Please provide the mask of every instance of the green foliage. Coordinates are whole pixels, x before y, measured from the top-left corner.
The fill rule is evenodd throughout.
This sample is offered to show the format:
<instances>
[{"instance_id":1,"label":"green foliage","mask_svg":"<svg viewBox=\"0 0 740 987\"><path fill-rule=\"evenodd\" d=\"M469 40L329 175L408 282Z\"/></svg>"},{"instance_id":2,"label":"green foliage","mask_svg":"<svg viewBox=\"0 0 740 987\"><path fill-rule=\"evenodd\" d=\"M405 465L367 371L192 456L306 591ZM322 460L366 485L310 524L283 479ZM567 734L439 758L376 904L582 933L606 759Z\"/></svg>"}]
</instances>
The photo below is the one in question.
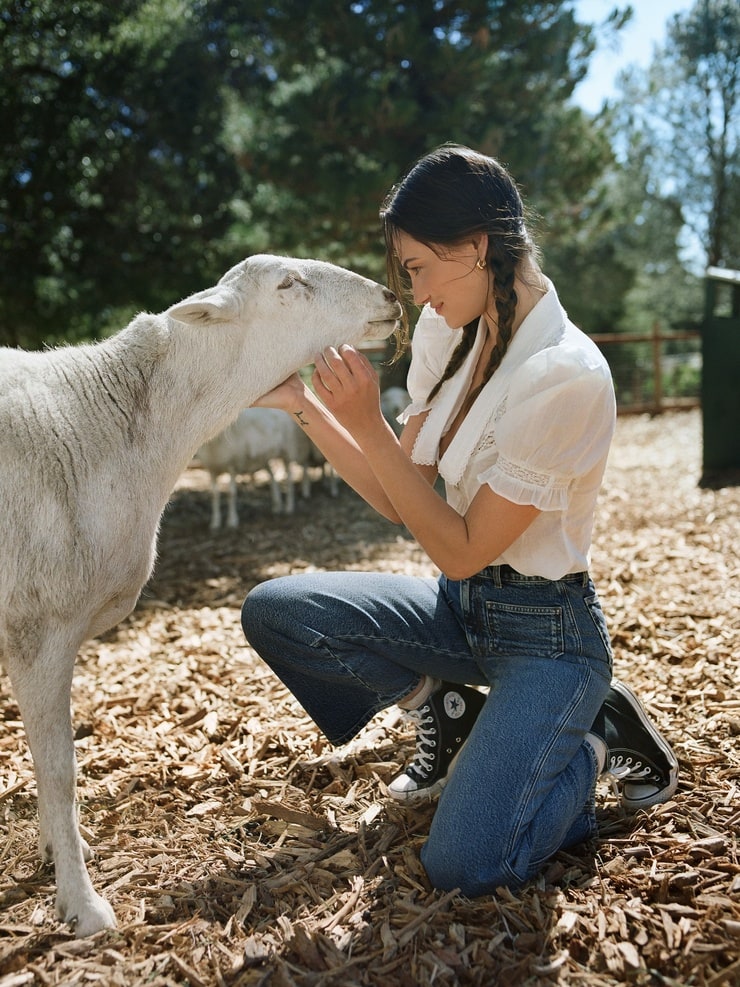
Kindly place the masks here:
<instances>
[{"instance_id":1,"label":"green foliage","mask_svg":"<svg viewBox=\"0 0 740 987\"><path fill-rule=\"evenodd\" d=\"M622 314L616 313L608 328L636 333L649 333L656 321L667 330L695 328L701 316L703 297L701 280L682 262L680 244L683 221L681 204L674 195L665 193L657 187L643 146L638 139L629 148L624 160L613 168L608 177L610 188L607 198L615 218L613 233L619 265L632 271L631 280L620 285ZM607 268L610 278L613 269Z\"/></svg>"},{"instance_id":2,"label":"green foliage","mask_svg":"<svg viewBox=\"0 0 740 987\"><path fill-rule=\"evenodd\" d=\"M218 23L205 25L197 17L207 5L176 0L59 3L52 0L13 0L0 12L0 54L4 68L0 81L0 100L5 148L0 160L0 332L4 342L30 344L99 331L107 309L123 305L154 306L205 285L222 264L217 247L230 221L228 202L237 181L233 162L218 140L222 115L222 90L230 59Z\"/></svg>"},{"instance_id":3,"label":"green foliage","mask_svg":"<svg viewBox=\"0 0 740 987\"><path fill-rule=\"evenodd\" d=\"M695 398L700 395L701 387L701 368L689 362L676 363L663 377L662 388L665 396L682 398L691 397Z\"/></svg>"},{"instance_id":4,"label":"green foliage","mask_svg":"<svg viewBox=\"0 0 740 987\"><path fill-rule=\"evenodd\" d=\"M614 161L608 112L593 121L569 101L574 87L584 75L597 38L592 28L576 22L570 0L433 0L419 4L390 0L271 0L68 0L6 0L0 7L0 118L5 140L0 156L0 342L29 345L107 334L140 308L158 309L207 284L242 256L259 251L324 257L382 279L385 267L377 213L385 193L416 158L444 140L460 141L494 154L511 166L533 211L533 223L545 264L574 320L592 331L626 324L625 303L649 283L651 264L665 267L675 246L674 198L662 193L659 206L644 207L649 173ZM617 30L627 14L616 12L608 27Z\"/></svg>"},{"instance_id":5,"label":"green foliage","mask_svg":"<svg viewBox=\"0 0 740 987\"><path fill-rule=\"evenodd\" d=\"M591 132L583 132L580 113L565 109L566 101L585 69L591 42L589 32L577 25L567 5L561 2L488 2L407 4L391 0L370 0L339 4L325 0L311 4L303 17L294 16L296 3L277 1L265 13L272 45L261 54L259 70L265 84L246 101L232 100L226 129L231 148L244 168L244 195L236 206L239 221L233 233L250 246L300 253L317 253L381 277L384 259L379 251L378 210L384 194L418 156L448 139L470 144L505 159L528 192L545 207L550 197L567 198L575 188L580 195L599 172L603 147ZM574 124L581 129L577 141L568 139ZM575 165L564 170L560 152Z\"/></svg>"},{"instance_id":6,"label":"green foliage","mask_svg":"<svg viewBox=\"0 0 740 987\"><path fill-rule=\"evenodd\" d=\"M625 98L618 109L617 122L621 135L628 135L628 149L639 153L650 176L649 199L672 199L680 215L680 245L687 243L701 256L699 264L740 267L740 231L735 219L740 201L740 7L735 0L697 0L691 10L670 20L667 44L658 51L647 73L632 71L623 80Z\"/></svg>"}]
</instances>

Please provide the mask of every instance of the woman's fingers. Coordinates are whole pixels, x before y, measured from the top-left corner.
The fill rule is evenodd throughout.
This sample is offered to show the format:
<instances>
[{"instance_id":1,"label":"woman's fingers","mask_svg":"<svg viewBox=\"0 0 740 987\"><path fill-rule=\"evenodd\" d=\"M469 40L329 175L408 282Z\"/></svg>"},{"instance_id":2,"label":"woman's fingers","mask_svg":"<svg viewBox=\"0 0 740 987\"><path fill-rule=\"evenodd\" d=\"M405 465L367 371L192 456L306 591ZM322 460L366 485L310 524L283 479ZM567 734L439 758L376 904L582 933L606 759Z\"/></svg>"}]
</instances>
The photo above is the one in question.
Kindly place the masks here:
<instances>
[{"instance_id":1,"label":"woman's fingers","mask_svg":"<svg viewBox=\"0 0 740 987\"><path fill-rule=\"evenodd\" d=\"M314 382L318 383L330 393L337 388L338 383L338 379L336 374L332 367L332 358L330 353L325 350L315 358Z\"/></svg>"},{"instance_id":2,"label":"woman's fingers","mask_svg":"<svg viewBox=\"0 0 740 987\"><path fill-rule=\"evenodd\" d=\"M379 402L377 375L370 361L351 346L343 345L338 348L329 347L316 357L313 381L316 394L333 413L350 429L359 422L364 421Z\"/></svg>"},{"instance_id":3,"label":"woman's fingers","mask_svg":"<svg viewBox=\"0 0 740 987\"><path fill-rule=\"evenodd\" d=\"M338 353L346 368L355 376L369 373L374 376L375 372L373 365L363 353L352 346L348 344L342 344L339 348Z\"/></svg>"},{"instance_id":4,"label":"woman's fingers","mask_svg":"<svg viewBox=\"0 0 740 987\"><path fill-rule=\"evenodd\" d=\"M316 358L315 363L316 370L323 385L328 390L334 392L350 383L352 378L352 368L344 358L351 355L347 352L347 348L343 347L341 352L334 347L328 347Z\"/></svg>"},{"instance_id":5,"label":"woman's fingers","mask_svg":"<svg viewBox=\"0 0 740 987\"><path fill-rule=\"evenodd\" d=\"M294 399L302 393L304 384L297 373L291 376L271 390L262 395L252 403L252 407L270 407L287 410Z\"/></svg>"}]
</instances>

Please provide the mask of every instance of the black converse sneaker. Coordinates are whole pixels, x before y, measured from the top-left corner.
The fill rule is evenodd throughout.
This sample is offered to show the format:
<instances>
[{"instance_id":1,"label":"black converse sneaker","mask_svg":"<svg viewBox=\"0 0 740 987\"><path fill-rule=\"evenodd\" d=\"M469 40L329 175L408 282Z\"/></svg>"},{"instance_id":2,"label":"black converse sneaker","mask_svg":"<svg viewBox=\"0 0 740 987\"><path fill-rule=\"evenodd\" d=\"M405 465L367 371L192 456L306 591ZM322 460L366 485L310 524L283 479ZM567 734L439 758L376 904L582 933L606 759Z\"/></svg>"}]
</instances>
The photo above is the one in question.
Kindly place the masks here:
<instances>
[{"instance_id":1,"label":"black converse sneaker","mask_svg":"<svg viewBox=\"0 0 740 987\"><path fill-rule=\"evenodd\" d=\"M604 771L623 783L621 802L627 808L635 810L668 801L676 791L678 782L678 766L676 758L669 744L650 721L643 707L632 691L623 683L613 679L610 691L590 731L605 741L608 752Z\"/></svg>"},{"instance_id":2,"label":"black converse sneaker","mask_svg":"<svg viewBox=\"0 0 740 987\"><path fill-rule=\"evenodd\" d=\"M432 797L440 792L444 787L457 755L467 739L485 701L485 695L471 687L443 682L418 709L408 712L417 722L416 750L414 758L402 774L398 775L388 786L388 792L392 798L401 801L411 801Z\"/></svg>"}]
</instances>

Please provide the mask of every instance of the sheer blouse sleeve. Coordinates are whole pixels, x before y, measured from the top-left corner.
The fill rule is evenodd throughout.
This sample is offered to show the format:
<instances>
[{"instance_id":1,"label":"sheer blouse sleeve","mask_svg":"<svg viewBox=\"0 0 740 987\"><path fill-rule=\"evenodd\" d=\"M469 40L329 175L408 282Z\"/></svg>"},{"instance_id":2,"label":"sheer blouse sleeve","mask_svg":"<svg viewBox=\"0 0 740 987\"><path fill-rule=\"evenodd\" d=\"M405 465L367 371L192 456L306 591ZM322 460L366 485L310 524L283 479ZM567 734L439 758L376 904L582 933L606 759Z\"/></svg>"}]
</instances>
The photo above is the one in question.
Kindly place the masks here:
<instances>
[{"instance_id":1,"label":"sheer blouse sleeve","mask_svg":"<svg viewBox=\"0 0 740 987\"><path fill-rule=\"evenodd\" d=\"M496 462L478 476L479 482L489 484L494 491L516 503L533 505L543 511L566 510L573 483L606 459L615 423L615 403L612 379L607 365L598 350L561 344L543 350L530 357L513 375L503 413L495 426Z\"/></svg>"}]
</instances>

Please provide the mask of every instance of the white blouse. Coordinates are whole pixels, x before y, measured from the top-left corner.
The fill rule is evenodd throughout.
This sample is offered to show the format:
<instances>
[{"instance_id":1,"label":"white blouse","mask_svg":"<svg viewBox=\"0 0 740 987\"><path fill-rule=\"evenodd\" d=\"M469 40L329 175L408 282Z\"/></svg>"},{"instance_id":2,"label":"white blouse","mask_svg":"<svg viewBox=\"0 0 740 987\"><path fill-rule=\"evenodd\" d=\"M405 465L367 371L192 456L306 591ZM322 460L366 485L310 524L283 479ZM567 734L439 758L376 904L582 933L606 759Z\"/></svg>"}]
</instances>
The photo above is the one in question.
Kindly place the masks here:
<instances>
[{"instance_id":1,"label":"white blouse","mask_svg":"<svg viewBox=\"0 0 740 987\"><path fill-rule=\"evenodd\" d=\"M525 531L492 565L508 564L520 573L552 579L588 569L594 510L616 421L614 389L608 364L595 344L569 320L552 286L515 331L502 362L475 401L443 456L439 457L440 440L449 429L467 393L487 331L481 318L474 345L456 374L444 383L431 403L426 396L443 373L450 356L461 337L460 330L453 330L426 305L414 330L407 386L412 402L398 418L403 423L421 412L429 412L412 449L412 460L421 465L436 465L445 482L448 503L464 515L480 487L487 483L496 493L517 504L532 504L542 512Z\"/></svg>"}]
</instances>

